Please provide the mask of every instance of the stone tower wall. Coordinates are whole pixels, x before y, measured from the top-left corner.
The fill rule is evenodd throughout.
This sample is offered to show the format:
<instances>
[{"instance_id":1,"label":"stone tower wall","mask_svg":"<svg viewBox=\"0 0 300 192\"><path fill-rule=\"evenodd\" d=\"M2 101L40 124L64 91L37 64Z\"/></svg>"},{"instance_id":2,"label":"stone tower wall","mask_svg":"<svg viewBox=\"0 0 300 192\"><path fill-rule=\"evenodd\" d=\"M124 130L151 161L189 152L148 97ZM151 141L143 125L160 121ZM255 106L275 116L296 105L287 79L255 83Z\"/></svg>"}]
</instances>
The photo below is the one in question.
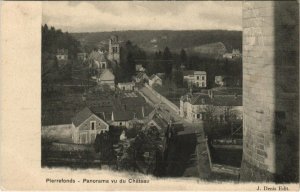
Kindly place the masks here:
<instances>
[{"instance_id":1,"label":"stone tower wall","mask_svg":"<svg viewBox=\"0 0 300 192\"><path fill-rule=\"evenodd\" d=\"M120 45L118 39L118 37L116 36L112 36L109 40L109 46L108 59L113 62L116 62L118 65L120 62ZM113 50L114 48L117 49L115 53Z\"/></svg>"},{"instance_id":2,"label":"stone tower wall","mask_svg":"<svg viewBox=\"0 0 300 192\"><path fill-rule=\"evenodd\" d=\"M273 181L295 181L299 180L299 85L299 4L296 2L265 1L259 2L252 1L243 3L243 105L244 111L243 118L243 134L244 139L243 150L243 159L240 178L241 180L260 181L268 180Z\"/></svg>"}]
</instances>

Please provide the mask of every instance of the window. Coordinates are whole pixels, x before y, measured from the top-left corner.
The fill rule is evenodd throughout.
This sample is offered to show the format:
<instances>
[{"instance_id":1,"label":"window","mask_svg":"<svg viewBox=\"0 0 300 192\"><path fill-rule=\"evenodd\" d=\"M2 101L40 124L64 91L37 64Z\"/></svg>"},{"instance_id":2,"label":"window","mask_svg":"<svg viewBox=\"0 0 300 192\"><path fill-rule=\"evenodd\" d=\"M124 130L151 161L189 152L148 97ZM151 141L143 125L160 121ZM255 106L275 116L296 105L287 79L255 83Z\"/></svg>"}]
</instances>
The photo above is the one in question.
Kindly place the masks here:
<instances>
[{"instance_id":1,"label":"window","mask_svg":"<svg viewBox=\"0 0 300 192\"><path fill-rule=\"evenodd\" d=\"M202 83L202 87L205 87L205 83L203 81Z\"/></svg>"},{"instance_id":2,"label":"window","mask_svg":"<svg viewBox=\"0 0 300 192\"><path fill-rule=\"evenodd\" d=\"M105 63L103 63L102 66L102 68L105 68Z\"/></svg>"},{"instance_id":3,"label":"window","mask_svg":"<svg viewBox=\"0 0 300 192\"><path fill-rule=\"evenodd\" d=\"M202 76L202 80L205 80L205 76Z\"/></svg>"},{"instance_id":4,"label":"window","mask_svg":"<svg viewBox=\"0 0 300 192\"><path fill-rule=\"evenodd\" d=\"M197 76L197 80L201 79L199 78L201 77Z\"/></svg>"},{"instance_id":5,"label":"window","mask_svg":"<svg viewBox=\"0 0 300 192\"><path fill-rule=\"evenodd\" d=\"M200 115L200 119L203 120L203 116L201 112L199 115Z\"/></svg>"},{"instance_id":6,"label":"window","mask_svg":"<svg viewBox=\"0 0 300 192\"><path fill-rule=\"evenodd\" d=\"M95 130L95 126L96 122L95 121L91 121L90 125L90 129L93 130Z\"/></svg>"},{"instance_id":7,"label":"window","mask_svg":"<svg viewBox=\"0 0 300 192\"><path fill-rule=\"evenodd\" d=\"M197 119L201 118L200 117L200 114L197 114Z\"/></svg>"},{"instance_id":8,"label":"window","mask_svg":"<svg viewBox=\"0 0 300 192\"><path fill-rule=\"evenodd\" d=\"M202 105L203 104L205 104L205 99L203 97L201 100Z\"/></svg>"},{"instance_id":9,"label":"window","mask_svg":"<svg viewBox=\"0 0 300 192\"><path fill-rule=\"evenodd\" d=\"M122 122L120 122L119 125L122 126Z\"/></svg>"}]
</instances>

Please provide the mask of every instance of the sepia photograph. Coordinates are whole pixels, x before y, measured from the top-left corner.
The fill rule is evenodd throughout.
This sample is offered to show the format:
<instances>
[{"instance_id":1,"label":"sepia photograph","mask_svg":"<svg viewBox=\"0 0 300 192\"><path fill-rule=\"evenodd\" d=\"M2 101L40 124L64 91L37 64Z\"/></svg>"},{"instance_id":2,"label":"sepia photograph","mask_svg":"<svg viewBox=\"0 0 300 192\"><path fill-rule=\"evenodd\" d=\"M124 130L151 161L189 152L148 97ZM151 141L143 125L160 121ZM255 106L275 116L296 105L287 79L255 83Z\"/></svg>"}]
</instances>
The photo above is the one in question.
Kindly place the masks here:
<instances>
[{"instance_id":1,"label":"sepia photograph","mask_svg":"<svg viewBox=\"0 0 300 192\"><path fill-rule=\"evenodd\" d=\"M299 182L299 14L299 5L297 1L284 2L280 1L247 2L235 1L203 1L183 2L179 1L129 2L71 1L67 2L42 2L41 51L41 168L70 168L76 170L90 169L150 175L159 178L193 178L211 182L215 181L228 182L263 182L292 183Z\"/></svg>"}]
</instances>

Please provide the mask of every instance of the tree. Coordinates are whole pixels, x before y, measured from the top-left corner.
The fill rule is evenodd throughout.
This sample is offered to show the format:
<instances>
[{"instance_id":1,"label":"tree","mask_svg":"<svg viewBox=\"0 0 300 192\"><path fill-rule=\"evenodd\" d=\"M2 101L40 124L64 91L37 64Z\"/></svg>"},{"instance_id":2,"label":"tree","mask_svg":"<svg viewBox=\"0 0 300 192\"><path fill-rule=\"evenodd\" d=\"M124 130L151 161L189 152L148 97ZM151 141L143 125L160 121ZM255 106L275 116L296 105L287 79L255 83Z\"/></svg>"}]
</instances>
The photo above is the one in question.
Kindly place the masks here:
<instances>
[{"instance_id":1,"label":"tree","mask_svg":"<svg viewBox=\"0 0 300 192\"><path fill-rule=\"evenodd\" d=\"M185 65L187 61L187 57L186 53L184 49L182 49L180 53L180 64L181 64Z\"/></svg>"},{"instance_id":2,"label":"tree","mask_svg":"<svg viewBox=\"0 0 300 192\"><path fill-rule=\"evenodd\" d=\"M119 167L120 169L145 171L147 173L154 174L156 171L156 166L157 164L156 159L160 159L159 158L158 156L162 154L162 141L159 135L159 133L158 129L154 127L151 127L144 130L140 130L135 138L131 143L130 141L130 146L127 148L123 148L124 150L122 155L120 158ZM145 154L149 154L149 157L145 157Z\"/></svg>"},{"instance_id":3,"label":"tree","mask_svg":"<svg viewBox=\"0 0 300 192\"><path fill-rule=\"evenodd\" d=\"M108 133L104 132L104 133L97 134L94 144L94 148L97 153L100 153L100 157L101 161L105 162L109 164L111 164L116 160L116 156L115 156L113 148L112 141Z\"/></svg>"},{"instance_id":4,"label":"tree","mask_svg":"<svg viewBox=\"0 0 300 192\"><path fill-rule=\"evenodd\" d=\"M172 55L168 47L167 46L164 50L163 55L163 63L164 61L163 65L164 71L167 77L170 77L171 75L172 69L172 65L171 58L172 60Z\"/></svg>"}]
</instances>

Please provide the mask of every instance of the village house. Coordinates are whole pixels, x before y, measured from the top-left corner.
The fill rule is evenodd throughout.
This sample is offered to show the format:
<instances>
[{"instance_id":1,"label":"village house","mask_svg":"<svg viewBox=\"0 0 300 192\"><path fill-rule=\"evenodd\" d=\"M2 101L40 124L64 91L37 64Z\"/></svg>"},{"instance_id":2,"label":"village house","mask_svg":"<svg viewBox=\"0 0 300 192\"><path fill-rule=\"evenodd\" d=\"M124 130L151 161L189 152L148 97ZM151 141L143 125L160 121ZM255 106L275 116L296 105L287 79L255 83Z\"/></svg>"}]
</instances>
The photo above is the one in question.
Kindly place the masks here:
<instances>
[{"instance_id":1,"label":"village house","mask_svg":"<svg viewBox=\"0 0 300 192\"><path fill-rule=\"evenodd\" d=\"M87 53L83 52L79 53L77 53L77 60L81 61L85 61L87 58Z\"/></svg>"},{"instance_id":2,"label":"village house","mask_svg":"<svg viewBox=\"0 0 300 192\"><path fill-rule=\"evenodd\" d=\"M98 76L97 81L99 85L106 85L110 87L111 89L115 89L115 77L113 73L108 69L106 69L100 72L102 73L99 75Z\"/></svg>"},{"instance_id":3,"label":"village house","mask_svg":"<svg viewBox=\"0 0 300 192\"><path fill-rule=\"evenodd\" d=\"M86 107L81 111L76 114L72 119L72 125L71 129L72 135L72 139L73 143L80 144L91 144L95 141L97 134L99 134L102 132L108 132L109 130L109 126L104 120L93 113L90 109Z\"/></svg>"},{"instance_id":4,"label":"village house","mask_svg":"<svg viewBox=\"0 0 300 192\"><path fill-rule=\"evenodd\" d=\"M153 85L158 85L162 86L162 80L158 75L154 74L149 78L149 84L152 88Z\"/></svg>"},{"instance_id":5,"label":"village house","mask_svg":"<svg viewBox=\"0 0 300 192\"><path fill-rule=\"evenodd\" d=\"M208 118L213 118L219 121L225 121L227 117L231 116L229 117L236 119L242 119L242 113L243 109L242 104L242 98L241 94L231 92L224 89L219 89L215 90L209 90L208 94L204 93L188 94L181 97L180 102L180 116L189 120L193 122L200 122L204 120L208 120Z\"/></svg>"},{"instance_id":6,"label":"village house","mask_svg":"<svg viewBox=\"0 0 300 192\"><path fill-rule=\"evenodd\" d=\"M95 51L93 51L90 53L88 58L89 62L89 67L98 70L96 71L101 71L101 70L109 68L107 60L105 55L103 51L99 50Z\"/></svg>"},{"instance_id":7,"label":"village house","mask_svg":"<svg viewBox=\"0 0 300 192\"><path fill-rule=\"evenodd\" d=\"M68 60L68 50L66 49L58 49L57 52L56 57L58 61L61 60Z\"/></svg>"},{"instance_id":8,"label":"village house","mask_svg":"<svg viewBox=\"0 0 300 192\"><path fill-rule=\"evenodd\" d=\"M183 80L189 84L187 85L193 85L193 86L205 88L207 85L207 76L205 71L201 71L185 70L187 71L183 71Z\"/></svg>"},{"instance_id":9,"label":"village house","mask_svg":"<svg viewBox=\"0 0 300 192\"><path fill-rule=\"evenodd\" d=\"M134 115L133 114L126 111L122 111L116 110L112 112L112 114L111 121L112 119L111 125L120 127L124 127L129 128L130 126L130 120L131 122L134 118Z\"/></svg>"},{"instance_id":10,"label":"village house","mask_svg":"<svg viewBox=\"0 0 300 192\"><path fill-rule=\"evenodd\" d=\"M148 81L149 79L149 78L146 73L142 72L139 72L135 77L134 75L133 80L137 83L144 83Z\"/></svg>"},{"instance_id":11,"label":"village house","mask_svg":"<svg viewBox=\"0 0 300 192\"><path fill-rule=\"evenodd\" d=\"M188 94L182 97L180 101L180 116L186 118L191 121L200 121L205 120L205 115L207 106L211 104L211 101L208 95L203 93L198 93L198 94L191 95L193 94Z\"/></svg>"},{"instance_id":12,"label":"village house","mask_svg":"<svg viewBox=\"0 0 300 192\"><path fill-rule=\"evenodd\" d=\"M239 50L240 49L234 49L233 48L232 53L227 53L223 54L223 58L226 59L230 59L241 58L242 55L241 54Z\"/></svg>"},{"instance_id":13,"label":"village house","mask_svg":"<svg viewBox=\"0 0 300 192\"><path fill-rule=\"evenodd\" d=\"M118 83L118 87L120 90L127 91L134 91L135 89L135 83L133 82L127 82L125 83Z\"/></svg>"},{"instance_id":14,"label":"village house","mask_svg":"<svg viewBox=\"0 0 300 192\"><path fill-rule=\"evenodd\" d=\"M68 50L66 49L58 49L57 51L56 58L58 67L62 67L68 64L69 63L68 56Z\"/></svg>"},{"instance_id":15,"label":"village house","mask_svg":"<svg viewBox=\"0 0 300 192\"><path fill-rule=\"evenodd\" d=\"M137 73L140 72L144 72L147 70L140 64L136 65L135 69L136 67L136 71Z\"/></svg>"}]
</instances>

